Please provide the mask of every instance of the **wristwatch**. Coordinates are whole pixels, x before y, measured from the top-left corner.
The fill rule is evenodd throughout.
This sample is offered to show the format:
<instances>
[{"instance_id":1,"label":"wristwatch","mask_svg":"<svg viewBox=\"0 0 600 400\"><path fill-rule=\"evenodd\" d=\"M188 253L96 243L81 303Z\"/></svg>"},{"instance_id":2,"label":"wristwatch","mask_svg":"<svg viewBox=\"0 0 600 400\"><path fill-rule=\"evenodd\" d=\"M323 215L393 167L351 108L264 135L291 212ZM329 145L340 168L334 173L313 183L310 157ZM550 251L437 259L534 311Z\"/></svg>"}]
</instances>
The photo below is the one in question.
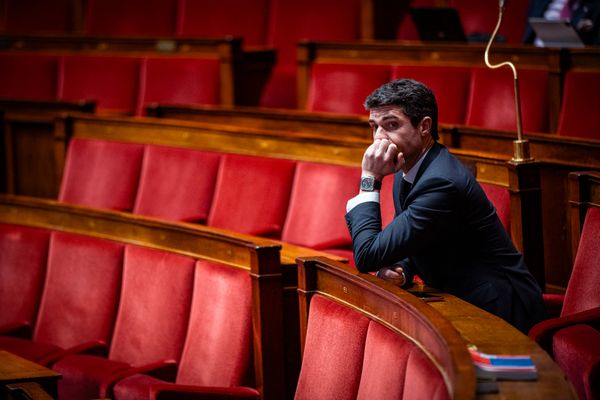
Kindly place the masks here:
<instances>
[{"instance_id":1,"label":"wristwatch","mask_svg":"<svg viewBox=\"0 0 600 400\"><path fill-rule=\"evenodd\" d=\"M380 181L376 179L372 176L362 176L360 182L360 190L365 191L371 192L375 190L380 190L381 188L381 181Z\"/></svg>"}]
</instances>

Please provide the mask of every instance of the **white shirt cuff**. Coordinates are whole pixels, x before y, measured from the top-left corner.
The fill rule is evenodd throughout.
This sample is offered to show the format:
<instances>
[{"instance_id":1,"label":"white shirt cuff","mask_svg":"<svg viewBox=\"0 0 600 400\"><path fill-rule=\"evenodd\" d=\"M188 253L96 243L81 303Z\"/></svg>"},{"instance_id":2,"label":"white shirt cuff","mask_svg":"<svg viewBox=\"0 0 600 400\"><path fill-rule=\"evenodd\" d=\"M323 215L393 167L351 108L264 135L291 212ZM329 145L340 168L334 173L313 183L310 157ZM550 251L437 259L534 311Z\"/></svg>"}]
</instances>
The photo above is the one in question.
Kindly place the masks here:
<instances>
[{"instance_id":1,"label":"white shirt cuff","mask_svg":"<svg viewBox=\"0 0 600 400\"><path fill-rule=\"evenodd\" d=\"M360 204L367 202L375 202L380 203L380 192L373 191L375 192L361 192L356 196L347 201L346 212L350 212L354 208Z\"/></svg>"}]
</instances>

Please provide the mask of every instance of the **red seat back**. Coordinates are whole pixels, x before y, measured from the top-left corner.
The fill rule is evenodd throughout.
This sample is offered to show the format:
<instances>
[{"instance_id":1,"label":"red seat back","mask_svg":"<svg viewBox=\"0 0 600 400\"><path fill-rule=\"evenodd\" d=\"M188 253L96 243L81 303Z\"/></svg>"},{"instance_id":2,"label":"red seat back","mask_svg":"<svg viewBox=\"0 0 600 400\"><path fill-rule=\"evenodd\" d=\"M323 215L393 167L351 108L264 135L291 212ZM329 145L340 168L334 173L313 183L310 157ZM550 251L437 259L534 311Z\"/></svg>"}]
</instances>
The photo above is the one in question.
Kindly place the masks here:
<instances>
[{"instance_id":1,"label":"red seat back","mask_svg":"<svg viewBox=\"0 0 600 400\"><path fill-rule=\"evenodd\" d=\"M98 109L102 110L133 114L136 110L138 98L140 71L140 59L135 57L120 56L64 55L62 85L59 89L59 99L64 100L78 101L83 99L96 100Z\"/></svg>"},{"instance_id":2,"label":"red seat back","mask_svg":"<svg viewBox=\"0 0 600 400\"><path fill-rule=\"evenodd\" d=\"M171 220L188 221L205 221L208 216L214 192L216 179L220 158L219 154L185 149L148 145L145 150L140 180L133 213L147 215Z\"/></svg>"},{"instance_id":3,"label":"red seat back","mask_svg":"<svg viewBox=\"0 0 600 400\"><path fill-rule=\"evenodd\" d=\"M269 0L259 0L249 1L243 0L213 1L181 0L178 35L183 36L218 37L232 36L243 38L244 45L265 45L267 32L269 12Z\"/></svg>"},{"instance_id":4,"label":"red seat back","mask_svg":"<svg viewBox=\"0 0 600 400\"><path fill-rule=\"evenodd\" d=\"M72 0L5 0L6 26L6 31L13 33L66 33L75 29L75 12Z\"/></svg>"},{"instance_id":5,"label":"red seat back","mask_svg":"<svg viewBox=\"0 0 600 400\"><path fill-rule=\"evenodd\" d=\"M600 246L598 246L598 238L600 238L600 208L590 207L587 212L571 275L565 295L564 304L562 309L561 316L566 316L600 306L600 293L598 290L600 283Z\"/></svg>"},{"instance_id":6,"label":"red seat back","mask_svg":"<svg viewBox=\"0 0 600 400\"><path fill-rule=\"evenodd\" d=\"M298 382L295 399L334 399L341 400L357 398L364 355L364 350L369 320L357 312L316 294L311 300L309 316L301 370Z\"/></svg>"},{"instance_id":7,"label":"red seat back","mask_svg":"<svg viewBox=\"0 0 600 400\"><path fill-rule=\"evenodd\" d=\"M511 70L507 68L496 69L480 68L473 68L470 89L470 97L467 108L466 119L466 124L469 125L502 130L516 131L516 118L513 74ZM524 131L543 132L548 132L548 72L544 70L524 70L518 70L519 85L521 98L522 123Z\"/></svg>"},{"instance_id":8,"label":"red seat back","mask_svg":"<svg viewBox=\"0 0 600 400\"><path fill-rule=\"evenodd\" d=\"M280 237L288 206L291 188L296 164L289 160L271 158L244 156L227 154L222 157L214 198L207 225L260 236Z\"/></svg>"},{"instance_id":9,"label":"red seat back","mask_svg":"<svg viewBox=\"0 0 600 400\"><path fill-rule=\"evenodd\" d=\"M480 36L480 41L484 41L490 37L496 25L498 18L498 2L494 0L481 0L475 2L471 0L449 0L449 6L457 9L466 35L476 35ZM507 3L503 17L503 22L499 30L499 35L503 36L508 43L519 44L522 42L527 21L529 1L513 1Z\"/></svg>"},{"instance_id":10,"label":"red seat back","mask_svg":"<svg viewBox=\"0 0 600 400\"><path fill-rule=\"evenodd\" d=\"M357 399L451 399L443 377L440 372L422 350L406 338L371 320L369 324L366 340L364 359Z\"/></svg>"},{"instance_id":11,"label":"red seat back","mask_svg":"<svg viewBox=\"0 0 600 400\"><path fill-rule=\"evenodd\" d=\"M19 324L28 324L33 325L36 316L46 271L49 237L50 233L44 230L14 225L0 224L0 303L2 307L0 314L0 332L2 332L2 327Z\"/></svg>"},{"instance_id":12,"label":"red seat back","mask_svg":"<svg viewBox=\"0 0 600 400\"><path fill-rule=\"evenodd\" d=\"M281 239L290 243L318 249L342 248L351 246L351 240L344 217L346 210L346 202L358 193L361 169L357 167L338 166L329 164L322 164L299 162L296 171L289 209Z\"/></svg>"},{"instance_id":13,"label":"red seat back","mask_svg":"<svg viewBox=\"0 0 600 400\"><path fill-rule=\"evenodd\" d=\"M382 187L380 191L380 205L382 224L382 228L384 228L394 219L395 213L395 209L393 195L393 187L394 177L395 176L391 175L384 178L382 183Z\"/></svg>"},{"instance_id":14,"label":"red seat back","mask_svg":"<svg viewBox=\"0 0 600 400\"><path fill-rule=\"evenodd\" d=\"M457 67L426 65L428 66L394 66L392 69L392 79L407 78L413 79L421 82L428 86L435 94L438 105L438 121L443 123L458 124L463 124L465 120L465 115L469 94L470 76L471 72L470 68L464 67Z\"/></svg>"},{"instance_id":15,"label":"red seat back","mask_svg":"<svg viewBox=\"0 0 600 400\"><path fill-rule=\"evenodd\" d=\"M84 205L92 207L132 211L138 184L144 149L143 145L99 140L91 140L74 138L70 141L59 196L60 201Z\"/></svg>"},{"instance_id":16,"label":"red seat back","mask_svg":"<svg viewBox=\"0 0 600 400\"><path fill-rule=\"evenodd\" d=\"M33 338L37 341L49 343L65 348L90 341L99 340L108 343L112 332L118 302L122 271L123 253L123 245L114 242L65 233L53 232L51 236L46 281Z\"/></svg>"},{"instance_id":17,"label":"red seat back","mask_svg":"<svg viewBox=\"0 0 600 400\"><path fill-rule=\"evenodd\" d=\"M577 137L600 140L600 113L598 113L598 93L600 93L600 73L588 71L570 71L566 73L562 105L557 132L559 135Z\"/></svg>"},{"instance_id":18,"label":"red seat back","mask_svg":"<svg viewBox=\"0 0 600 400\"><path fill-rule=\"evenodd\" d=\"M325 64L317 63L312 65L312 70L307 105L308 111L321 111L362 115L366 114L363 103L367 96L380 86L390 80L390 67L381 65L339 64Z\"/></svg>"},{"instance_id":19,"label":"red seat back","mask_svg":"<svg viewBox=\"0 0 600 400\"><path fill-rule=\"evenodd\" d=\"M169 57L164 58L154 57L145 59L145 80L143 84L143 94L141 102L142 107L154 102L167 103L212 104L218 104L220 100L220 70L219 59L208 59Z\"/></svg>"},{"instance_id":20,"label":"red seat back","mask_svg":"<svg viewBox=\"0 0 600 400\"><path fill-rule=\"evenodd\" d=\"M109 355L109 359L128 363L136 366L164 360L178 360L182 349L189 316L194 277L194 260L188 257L135 246L127 246L125 251L122 289L120 303Z\"/></svg>"},{"instance_id":21,"label":"red seat back","mask_svg":"<svg viewBox=\"0 0 600 400\"><path fill-rule=\"evenodd\" d=\"M177 383L189 385L230 387L244 385L252 366L251 360L252 350L252 292L250 276L247 272L204 261L197 261L193 299L187 336L177 375Z\"/></svg>"},{"instance_id":22,"label":"red seat back","mask_svg":"<svg viewBox=\"0 0 600 400\"><path fill-rule=\"evenodd\" d=\"M86 33L94 35L149 36L170 36L175 34L177 9L177 0L87 0Z\"/></svg>"},{"instance_id":23,"label":"red seat back","mask_svg":"<svg viewBox=\"0 0 600 400\"><path fill-rule=\"evenodd\" d=\"M17 53L0 53L0 97L10 99L53 100L57 98L58 64L58 60L57 56L39 54Z\"/></svg>"},{"instance_id":24,"label":"red seat back","mask_svg":"<svg viewBox=\"0 0 600 400\"><path fill-rule=\"evenodd\" d=\"M479 183L488 198L494 206L497 214L504 227L509 235L511 231L510 222L510 194L508 189L496 185L484 183Z\"/></svg>"}]
</instances>

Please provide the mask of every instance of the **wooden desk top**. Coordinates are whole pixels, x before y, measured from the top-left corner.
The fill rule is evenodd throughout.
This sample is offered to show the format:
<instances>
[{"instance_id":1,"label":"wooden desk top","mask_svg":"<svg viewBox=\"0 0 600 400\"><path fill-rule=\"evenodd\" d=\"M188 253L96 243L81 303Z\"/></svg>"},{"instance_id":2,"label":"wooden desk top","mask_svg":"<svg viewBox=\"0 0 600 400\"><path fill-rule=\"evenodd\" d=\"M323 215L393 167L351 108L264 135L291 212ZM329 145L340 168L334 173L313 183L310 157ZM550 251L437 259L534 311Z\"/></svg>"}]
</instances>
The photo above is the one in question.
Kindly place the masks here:
<instances>
[{"instance_id":1,"label":"wooden desk top","mask_svg":"<svg viewBox=\"0 0 600 400\"><path fill-rule=\"evenodd\" d=\"M450 294L444 294L444 301L428 303L435 309L448 319L459 332L466 342L477 346L480 351L487 353L511 355L526 354L530 355L538 369L539 377L537 381L498 381L499 393L477 395L477 399L526 399L530 400L555 398L566 399L576 399L577 397L572 386L566 379L563 373L558 366L545 351L540 348L536 343L503 320L488 313Z\"/></svg>"},{"instance_id":2,"label":"wooden desk top","mask_svg":"<svg viewBox=\"0 0 600 400\"><path fill-rule=\"evenodd\" d=\"M4 384L21 381L32 381L42 379L60 379L62 375L57 372L11 353L7 351L0 350L0 384Z\"/></svg>"}]
</instances>

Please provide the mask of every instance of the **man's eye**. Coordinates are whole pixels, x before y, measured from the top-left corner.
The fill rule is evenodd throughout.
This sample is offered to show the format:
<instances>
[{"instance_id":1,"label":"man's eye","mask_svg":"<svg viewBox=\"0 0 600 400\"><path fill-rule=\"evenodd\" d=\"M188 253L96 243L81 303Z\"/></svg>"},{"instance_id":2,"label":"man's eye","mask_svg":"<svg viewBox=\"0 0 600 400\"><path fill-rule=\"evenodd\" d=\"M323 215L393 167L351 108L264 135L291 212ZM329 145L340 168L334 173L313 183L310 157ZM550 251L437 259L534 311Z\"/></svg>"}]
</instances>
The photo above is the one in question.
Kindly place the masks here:
<instances>
[{"instance_id":1,"label":"man's eye","mask_svg":"<svg viewBox=\"0 0 600 400\"><path fill-rule=\"evenodd\" d=\"M396 122L391 122L387 124L387 126L386 130L390 131L391 130L395 130L399 128L399 124Z\"/></svg>"}]
</instances>

